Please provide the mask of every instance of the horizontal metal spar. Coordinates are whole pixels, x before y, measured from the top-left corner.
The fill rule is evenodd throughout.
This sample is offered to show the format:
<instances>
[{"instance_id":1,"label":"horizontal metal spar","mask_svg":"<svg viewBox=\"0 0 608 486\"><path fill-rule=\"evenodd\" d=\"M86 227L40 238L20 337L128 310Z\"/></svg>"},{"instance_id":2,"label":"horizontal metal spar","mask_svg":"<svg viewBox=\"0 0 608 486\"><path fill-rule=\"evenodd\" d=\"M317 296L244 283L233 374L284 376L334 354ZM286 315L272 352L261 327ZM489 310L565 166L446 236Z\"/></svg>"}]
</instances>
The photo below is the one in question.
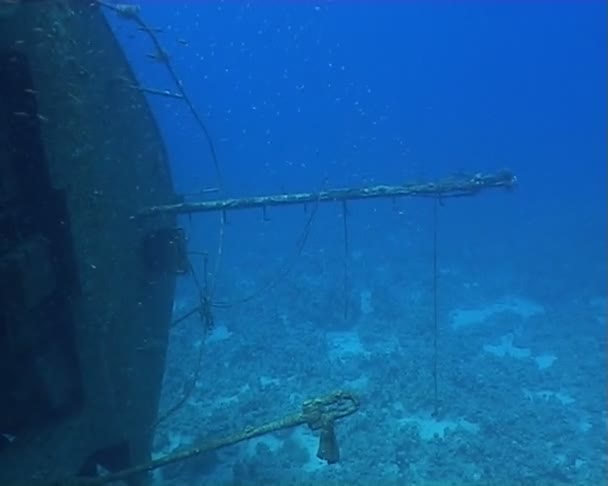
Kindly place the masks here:
<instances>
[{"instance_id":1,"label":"horizontal metal spar","mask_svg":"<svg viewBox=\"0 0 608 486\"><path fill-rule=\"evenodd\" d=\"M379 185L356 188L342 188L326 190L318 192L293 193L193 202L186 202L148 207L140 212L137 216L142 217L169 214L184 214L200 212L218 212L276 206L325 202L330 202L378 198L417 197L428 197L449 198L474 195L485 189L496 188L511 188L517 183L517 179L513 173L507 170L502 170L492 174L485 174L479 173L469 176L459 176L442 179L434 182L418 183L411 183L400 185Z\"/></svg>"}]
</instances>

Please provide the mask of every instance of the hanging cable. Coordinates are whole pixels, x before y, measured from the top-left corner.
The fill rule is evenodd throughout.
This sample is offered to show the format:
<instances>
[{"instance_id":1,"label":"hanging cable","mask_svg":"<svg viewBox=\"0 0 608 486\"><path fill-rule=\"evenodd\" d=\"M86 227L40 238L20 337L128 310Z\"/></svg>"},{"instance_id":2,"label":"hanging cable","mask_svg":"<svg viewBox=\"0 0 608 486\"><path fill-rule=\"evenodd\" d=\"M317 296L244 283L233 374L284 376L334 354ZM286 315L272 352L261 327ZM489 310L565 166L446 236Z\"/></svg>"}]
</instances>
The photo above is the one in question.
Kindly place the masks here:
<instances>
[{"instance_id":1,"label":"hanging cable","mask_svg":"<svg viewBox=\"0 0 608 486\"><path fill-rule=\"evenodd\" d=\"M162 414L159 415L151 427L152 430L156 429L160 424L168 419L186 403L192 394L196 386L201 373L204 349L204 339L200 342L194 370L191 377L183 386L182 394L179 400L178 400Z\"/></svg>"},{"instance_id":2,"label":"hanging cable","mask_svg":"<svg viewBox=\"0 0 608 486\"><path fill-rule=\"evenodd\" d=\"M216 286L217 280L217 276L219 273L222 258L223 254L223 247L225 231L226 221L226 216L225 212L221 212L220 217L218 237L218 244L216 254L214 269L212 275L212 282L209 289L209 297L212 302Z\"/></svg>"},{"instance_id":3,"label":"hanging cable","mask_svg":"<svg viewBox=\"0 0 608 486\"><path fill-rule=\"evenodd\" d=\"M433 356L432 371L433 383L434 405L433 417L438 417L439 412L438 391L438 261L437 257L438 235L438 208L439 200L436 196L433 201L433 258L432 262L433 280L432 286L433 296Z\"/></svg>"},{"instance_id":4,"label":"hanging cable","mask_svg":"<svg viewBox=\"0 0 608 486\"><path fill-rule=\"evenodd\" d=\"M349 274L348 269L349 246L348 229L348 221L347 223L348 212L346 200L342 201L343 236L344 249L343 266L343 283L344 305L343 316L345 321L347 320L348 316L349 288Z\"/></svg>"},{"instance_id":5,"label":"hanging cable","mask_svg":"<svg viewBox=\"0 0 608 486\"><path fill-rule=\"evenodd\" d=\"M211 299L210 294L211 291L208 279L208 255L203 253L203 286L200 282L191 261L187 259L189 266L189 272L193 279L199 298L199 304L194 310L189 312L187 316L183 316L178 320L181 322L192 315L198 313L202 326L202 336L199 346L193 373L189 380L183 385L183 391L181 397L163 413L159 415L151 427L153 431L160 424L169 418L183 406L188 400L196 387L201 373L204 350L204 346L207 336L214 326L214 317L212 313Z\"/></svg>"},{"instance_id":6,"label":"hanging cable","mask_svg":"<svg viewBox=\"0 0 608 486\"><path fill-rule=\"evenodd\" d=\"M287 278L293 269L296 261L301 255L310 234L314 220L320 204L317 200L309 214L302 232L297 241L295 247L293 254L279 267L274 276L259 288L250 294L232 301L214 301L209 304L211 308L225 309L230 308L247 303L257 298L264 293L270 291ZM172 322L171 327L175 327L192 316L199 312L201 305L199 304ZM224 218L221 224L225 224Z\"/></svg>"},{"instance_id":7,"label":"hanging cable","mask_svg":"<svg viewBox=\"0 0 608 486\"><path fill-rule=\"evenodd\" d=\"M307 219L302 232L296 243L294 253L288 258L284 264L280 266L275 275L259 288L249 295L233 301L218 301L213 303L213 307L218 308L229 308L249 302L257 298L264 293L270 291L287 278L293 269L296 261L300 256L307 241L310 234L311 228L319 207L319 201L317 201L314 206Z\"/></svg>"}]
</instances>

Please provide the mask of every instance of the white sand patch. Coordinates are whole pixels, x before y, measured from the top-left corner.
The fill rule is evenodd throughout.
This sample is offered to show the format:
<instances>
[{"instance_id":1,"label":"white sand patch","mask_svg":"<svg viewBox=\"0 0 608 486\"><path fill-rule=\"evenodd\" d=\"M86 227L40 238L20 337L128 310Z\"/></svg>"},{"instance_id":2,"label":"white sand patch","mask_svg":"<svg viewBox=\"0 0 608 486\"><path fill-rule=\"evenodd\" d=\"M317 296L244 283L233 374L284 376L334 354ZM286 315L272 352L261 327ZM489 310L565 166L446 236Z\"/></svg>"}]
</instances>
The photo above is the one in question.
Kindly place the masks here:
<instances>
[{"instance_id":1,"label":"white sand patch","mask_svg":"<svg viewBox=\"0 0 608 486\"><path fill-rule=\"evenodd\" d=\"M593 426L592 425L588 418L583 417L582 416L578 425L578 430L581 432L585 433L591 430Z\"/></svg>"},{"instance_id":2,"label":"white sand patch","mask_svg":"<svg viewBox=\"0 0 608 486\"><path fill-rule=\"evenodd\" d=\"M500 344L496 345L488 344L483 346L483 350L488 353L500 358L528 359L529 358L533 360L539 370L544 370L550 368L558 357L552 354L545 354L534 356L529 348L518 347L513 345L513 334L508 334L501 337Z\"/></svg>"},{"instance_id":3,"label":"white sand patch","mask_svg":"<svg viewBox=\"0 0 608 486\"><path fill-rule=\"evenodd\" d=\"M565 406L573 404L576 400L568 394L562 392L558 392L550 390L543 390L534 392L527 389L522 389L525 397L529 400L533 402L545 402L556 401Z\"/></svg>"},{"instance_id":4,"label":"white sand patch","mask_svg":"<svg viewBox=\"0 0 608 486\"><path fill-rule=\"evenodd\" d=\"M533 358L539 370L544 370L550 368L553 364L557 358L555 355L549 354L541 354L543 355L534 356Z\"/></svg>"},{"instance_id":5,"label":"white sand patch","mask_svg":"<svg viewBox=\"0 0 608 486\"><path fill-rule=\"evenodd\" d=\"M272 434L267 435L250 439L244 445L244 450L241 452L248 458L252 458L256 456L259 446L266 446L270 451L274 453L278 451L283 445L283 441Z\"/></svg>"},{"instance_id":6,"label":"white sand patch","mask_svg":"<svg viewBox=\"0 0 608 486\"><path fill-rule=\"evenodd\" d=\"M406 424L411 425L415 425L422 440L428 441L434 438L444 438L447 430L454 431L458 430L473 433L479 433L479 426L462 418L458 418L453 420L438 420L433 418L429 412L428 414L409 416L398 419L398 423L402 425Z\"/></svg>"},{"instance_id":7,"label":"white sand patch","mask_svg":"<svg viewBox=\"0 0 608 486\"><path fill-rule=\"evenodd\" d=\"M498 357L509 357L517 359L524 359L531 356L531 352L529 348L524 348L513 346L513 334L509 334L502 337L499 345L484 345L483 350Z\"/></svg>"},{"instance_id":8,"label":"white sand patch","mask_svg":"<svg viewBox=\"0 0 608 486\"><path fill-rule=\"evenodd\" d=\"M359 295L360 305L360 310L363 315L369 315L374 313L374 307L372 301L372 295L371 291L366 289L361 291Z\"/></svg>"},{"instance_id":9,"label":"white sand patch","mask_svg":"<svg viewBox=\"0 0 608 486\"><path fill-rule=\"evenodd\" d=\"M232 395L234 396L223 397L219 397L214 400L217 407L227 407L231 406L236 405L239 403L239 396L237 395Z\"/></svg>"},{"instance_id":10,"label":"white sand patch","mask_svg":"<svg viewBox=\"0 0 608 486\"><path fill-rule=\"evenodd\" d=\"M355 391L363 392L367 390L369 385L369 375L362 375L357 378L353 380L345 381L345 388Z\"/></svg>"},{"instance_id":11,"label":"white sand patch","mask_svg":"<svg viewBox=\"0 0 608 486\"><path fill-rule=\"evenodd\" d=\"M326 333L326 338L328 349L329 358L333 361L337 361L342 362L349 359L360 357L367 357L371 354L367 351L366 351L360 339L359 334L355 331L347 331L343 332L330 332Z\"/></svg>"},{"instance_id":12,"label":"white sand patch","mask_svg":"<svg viewBox=\"0 0 608 486\"><path fill-rule=\"evenodd\" d=\"M401 350L401 345L399 337L395 334L386 332L386 325L382 330L378 329L371 332L362 334L360 337L365 343L365 349L369 354L374 356L390 354L398 352Z\"/></svg>"},{"instance_id":13,"label":"white sand patch","mask_svg":"<svg viewBox=\"0 0 608 486\"><path fill-rule=\"evenodd\" d=\"M234 334L228 330L228 328L224 325L214 326L213 328L208 336L207 335L206 342L209 343L218 342L226 340L230 338Z\"/></svg>"},{"instance_id":14,"label":"white sand patch","mask_svg":"<svg viewBox=\"0 0 608 486\"><path fill-rule=\"evenodd\" d=\"M491 354L499 358L530 359L534 362L539 370L545 370L551 367L557 358L557 356L550 354L541 354L537 356L532 356L532 351L528 348L522 348L513 345L513 334L508 334L500 338L500 345L488 344L484 345L483 350L487 353Z\"/></svg>"},{"instance_id":15,"label":"white sand patch","mask_svg":"<svg viewBox=\"0 0 608 486\"><path fill-rule=\"evenodd\" d=\"M486 306L472 309L457 309L451 312L450 318L453 329L460 329L476 325L485 324L489 323L496 314L505 313L510 313L525 320L544 312L544 307L530 300L517 297L507 297L503 301L490 304Z\"/></svg>"},{"instance_id":16,"label":"white sand patch","mask_svg":"<svg viewBox=\"0 0 608 486\"><path fill-rule=\"evenodd\" d=\"M239 404L241 395L247 395L251 390L251 386L248 384L243 384L233 395L225 396L221 396L213 400L213 405L209 408L223 408L233 406ZM197 388L203 388L204 379L197 382Z\"/></svg>"},{"instance_id":17,"label":"white sand patch","mask_svg":"<svg viewBox=\"0 0 608 486\"><path fill-rule=\"evenodd\" d=\"M555 453L553 456L555 464L561 465L569 463L573 465L575 469L579 469L585 465L586 461L582 459L576 458L573 463L570 458L566 455L562 453Z\"/></svg>"},{"instance_id":18,"label":"white sand patch","mask_svg":"<svg viewBox=\"0 0 608 486\"><path fill-rule=\"evenodd\" d=\"M259 379L260 386L264 389L273 386L277 386L277 387L281 385L281 380L276 378L273 378L265 376L260 376Z\"/></svg>"},{"instance_id":19,"label":"white sand patch","mask_svg":"<svg viewBox=\"0 0 608 486\"><path fill-rule=\"evenodd\" d=\"M307 462L302 467L303 470L309 473L317 470L327 465L326 462L318 458L317 454L319 442L319 437L307 427L301 426L294 429L291 436L302 447L307 450L309 458Z\"/></svg>"}]
</instances>

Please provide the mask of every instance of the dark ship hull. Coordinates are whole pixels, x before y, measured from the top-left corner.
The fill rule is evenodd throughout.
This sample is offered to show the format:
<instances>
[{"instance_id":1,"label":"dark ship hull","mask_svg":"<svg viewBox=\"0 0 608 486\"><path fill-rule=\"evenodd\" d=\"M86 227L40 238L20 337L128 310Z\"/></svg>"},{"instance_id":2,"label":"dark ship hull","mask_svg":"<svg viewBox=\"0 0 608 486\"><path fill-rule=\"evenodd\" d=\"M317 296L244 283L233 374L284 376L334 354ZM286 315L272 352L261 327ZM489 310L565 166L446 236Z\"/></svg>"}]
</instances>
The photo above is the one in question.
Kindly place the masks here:
<instances>
[{"instance_id":1,"label":"dark ship hull","mask_svg":"<svg viewBox=\"0 0 608 486\"><path fill-rule=\"evenodd\" d=\"M132 87L137 84L122 52L98 6L88 1L5 2L0 9L0 268L0 484L26 484L39 478L46 481L94 473L99 464L114 470L149 458L163 371L176 273L179 268L181 243L172 215L140 221L131 218L143 207L174 200L167 158L159 131L143 95Z\"/></svg>"}]
</instances>

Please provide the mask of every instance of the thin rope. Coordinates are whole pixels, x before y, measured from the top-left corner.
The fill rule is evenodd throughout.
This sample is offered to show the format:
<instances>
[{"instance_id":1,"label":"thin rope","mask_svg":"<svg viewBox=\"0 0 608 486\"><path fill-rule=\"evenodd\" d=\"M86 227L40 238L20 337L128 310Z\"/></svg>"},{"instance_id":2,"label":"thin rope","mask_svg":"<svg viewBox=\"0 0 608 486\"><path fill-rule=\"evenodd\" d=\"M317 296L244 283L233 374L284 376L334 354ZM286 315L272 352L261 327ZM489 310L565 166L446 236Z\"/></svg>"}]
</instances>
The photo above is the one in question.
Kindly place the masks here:
<instances>
[{"instance_id":1,"label":"thin rope","mask_svg":"<svg viewBox=\"0 0 608 486\"><path fill-rule=\"evenodd\" d=\"M343 229L344 257L343 255L343 288L344 306L343 315L345 322L348 318L349 287L349 269L348 264L349 248L348 227L348 223L347 219L348 215L348 209L345 199L342 203Z\"/></svg>"},{"instance_id":2,"label":"thin rope","mask_svg":"<svg viewBox=\"0 0 608 486\"><path fill-rule=\"evenodd\" d=\"M280 266L275 275L259 288L250 294L241 298L231 301L214 301L209 304L211 308L216 308L225 309L230 308L247 303L257 298L264 293L270 291L287 278L295 266L295 262L301 255L310 234L314 220L320 205L318 199L308 217L302 232L296 243L294 252L288 260L284 264ZM201 307L200 303L172 322L171 327L174 327L186 320L199 311Z\"/></svg>"},{"instance_id":3,"label":"thin rope","mask_svg":"<svg viewBox=\"0 0 608 486\"><path fill-rule=\"evenodd\" d=\"M223 211L220 215L220 223L218 237L218 245L216 255L214 270L212 276L212 282L209 288L209 298L212 300L215 292L217 280L217 275L219 274L222 256L223 254L223 247L225 231L226 220L226 216Z\"/></svg>"},{"instance_id":4,"label":"thin rope","mask_svg":"<svg viewBox=\"0 0 608 486\"><path fill-rule=\"evenodd\" d=\"M434 407L433 417L437 417L439 413L438 390L438 260L437 256L438 244L438 198L434 198L433 207L433 288L433 367L432 371L433 379Z\"/></svg>"},{"instance_id":5,"label":"thin rope","mask_svg":"<svg viewBox=\"0 0 608 486\"><path fill-rule=\"evenodd\" d=\"M202 368L205 341L209 333L214 328L214 318L211 307L210 288L208 278L208 254L203 254L203 285L202 287L191 262L188 258L189 271L192 276L194 283L198 293L200 303L193 312L189 313L188 317L196 313L199 314L202 327L202 335L193 372L190 379L183 386L183 392L180 398L162 414L159 415L151 427L152 430L156 429L160 424L168 419L184 405L189 399L199 380ZM182 316L179 321L183 321L186 317Z\"/></svg>"},{"instance_id":6,"label":"thin rope","mask_svg":"<svg viewBox=\"0 0 608 486\"><path fill-rule=\"evenodd\" d=\"M294 268L296 260L300 257L310 234L313 222L319 207L319 201L317 201L314 206L306 222L302 233L296 243L295 250L291 257L280 267L274 277L270 279L258 289L249 295L233 301L218 301L211 304L215 308L228 308L247 303L257 298L264 293L273 289L286 278L287 278Z\"/></svg>"}]
</instances>

